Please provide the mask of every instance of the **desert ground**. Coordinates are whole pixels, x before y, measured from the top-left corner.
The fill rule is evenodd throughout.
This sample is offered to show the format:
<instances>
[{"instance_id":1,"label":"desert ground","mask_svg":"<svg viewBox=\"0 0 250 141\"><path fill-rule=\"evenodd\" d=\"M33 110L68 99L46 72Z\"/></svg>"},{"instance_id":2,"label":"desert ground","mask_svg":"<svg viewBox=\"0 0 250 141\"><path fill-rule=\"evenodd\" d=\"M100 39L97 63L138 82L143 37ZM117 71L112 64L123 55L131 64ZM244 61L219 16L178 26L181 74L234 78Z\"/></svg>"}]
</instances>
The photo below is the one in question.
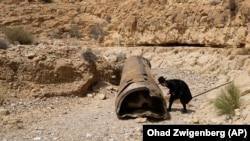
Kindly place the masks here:
<instances>
[{"instance_id":1,"label":"desert ground","mask_svg":"<svg viewBox=\"0 0 250 141\"><path fill-rule=\"evenodd\" d=\"M161 124L165 125L172 124L249 124L249 104L245 101L248 101L250 95L246 94L241 96L242 106L236 110L236 116L229 118L226 116L218 116L216 110L211 102L219 93L223 86L210 91L207 91L215 87L232 80L244 90L246 82L238 81L245 77L244 71L240 70L228 70L228 65L223 65L232 57L224 57L225 52L231 50L209 48L203 49L174 47L172 48L158 47L134 48L118 47L114 50L113 48L96 48L93 52L99 56L106 55L108 61L115 63L111 58L115 58L113 53L119 52L123 52L127 58L136 55L141 55L149 59L152 65L152 72L156 81L159 76L164 76L169 79L176 78L186 81L189 86L193 96L206 91L208 92L193 99L187 106L188 113L181 113L182 106L178 100L173 104L173 109L170 113L171 119L157 121L152 121L145 118L118 119L115 110L115 102L119 85L112 83L111 79L105 79L108 81L98 81L84 96L75 94L70 88L65 86L68 83L58 84L35 84L28 84L23 84L17 78L16 82L9 82L1 81L2 86L6 86L2 95L1 118L1 140L66 140L142 140L142 128L144 124ZM4 55L9 55L9 59L18 55L11 53L17 49L9 49L2 51ZM170 95L167 95L168 89L160 86L167 103ZM47 59L61 51L54 46L54 53L49 54L45 54ZM25 71L21 71L17 74L19 78L25 79L20 75L30 75ZM17 62L29 56L21 54L22 52L27 53L26 51L22 51ZM79 81L75 81L69 86L77 88ZM249 58L245 55L236 55L238 61L241 57ZM65 65L74 70L74 66L67 63ZM34 65L34 59L29 59L32 63L29 65ZM60 62L60 56L56 56L56 60ZM36 48L25 47L31 51ZM55 87L52 90L45 87L51 87L51 85ZM217 69L212 69L208 70L207 68L217 67ZM230 64L239 65L231 62L236 60L232 59ZM8 76L10 72L6 72L6 76ZM193 66L189 65L193 61ZM208 52L203 53L204 49ZM52 93L50 96L46 93ZM98 55L98 52L103 53ZM72 56L68 55L69 59ZM106 71L107 69L99 71Z\"/></svg>"},{"instance_id":2,"label":"desert ground","mask_svg":"<svg viewBox=\"0 0 250 141\"><path fill-rule=\"evenodd\" d=\"M150 124L172 125L183 124L194 125L214 124L218 125L227 124L250 124L250 58L249 54L250 42L249 26L250 20L249 16L250 6L249 0L209 0L205 1L189 0L161 0L155 1L147 0L70 0L0 0L0 21L0 141L44 141L48 140L67 141L142 141L143 125ZM187 106L188 113L181 113L182 106L178 100L172 105L173 110L169 113L171 118L166 120L151 120L147 117L124 119L118 119L115 110L115 102L117 97L124 60L133 56L141 56L147 59L152 64L151 71L156 81L159 76L163 76L169 79L175 78L184 80L188 85L193 96L206 92L201 95L192 99ZM240 107L236 109L233 118L226 115L219 116L217 111L212 102L226 86L217 87L228 82L233 82L240 90ZM26 42L18 38L14 39L7 36L7 31L19 26L34 37ZM169 97L167 88L159 86L167 105Z\"/></svg>"}]
</instances>

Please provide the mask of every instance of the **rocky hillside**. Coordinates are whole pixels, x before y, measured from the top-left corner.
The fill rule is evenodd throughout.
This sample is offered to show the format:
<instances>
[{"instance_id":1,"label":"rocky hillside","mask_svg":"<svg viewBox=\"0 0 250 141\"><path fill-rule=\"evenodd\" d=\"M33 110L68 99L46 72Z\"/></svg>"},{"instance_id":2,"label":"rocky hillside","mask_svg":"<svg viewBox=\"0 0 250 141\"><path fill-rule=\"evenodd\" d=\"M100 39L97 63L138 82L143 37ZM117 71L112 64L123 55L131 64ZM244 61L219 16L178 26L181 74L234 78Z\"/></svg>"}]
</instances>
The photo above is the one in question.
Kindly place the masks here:
<instances>
[{"instance_id":1,"label":"rocky hillside","mask_svg":"<svg viewBox=\"0 0 250 141\"><path fill-rule=\"evenodd\" d=\"M92 141L105 140L140 141L142 138L142 124L148 124L248 124L250 117L249 91L250 87L249 69L249 55L243 55L241 49L223 48L216 48L206 47L202 48L192 47L162 47L158 46L150 47L91 47L91 54L88 46L76 47L78 46L66 46L62 45L40 45L39 47L28 45L16 45L5 50L0 50L0 98L1 102L0 111L0 140L58 140L62 141L69 140L94 140ZM172 119L152 123L146 118L140 118L128 120L120 120L116 117L115 110L115 103L118 85L115 80L119 80L115 72L119 72L120 63L124 59L135 55L141 55L148 59L152 65L152 71L156 79L162 75L168 78L179 78L186 81L192 92L193 96L211 89L229 81L234 81L241 91L241 106L235 110L236 114L233 118L227 118L227 116L218 116L215 108L210 102L219 94L222 87L211 91L192 100L188 105L188 114L181 114L182 105L177 101L173 105L173 110L170 114ZM169 97L165 94L169 91L165 88L161 87L167 102ZM93 67L89 64L92 59L96 59L96 67Z\"/></svg>"},{"instance_id":2,"label":"rocky hillside","mask_svg":"<svg viewBox=\"0 0 250 141\"><path fill-rule=\"evenodd\" d=\"M37 35L37 40L45 39L50 40L54 38L68 38L72 37L76 38L82 42L91 40L95 43L99 43L103 46L110 46L119 45L128 46L141 45L145 46L152 45L175 46L182 45L204 47L204 46L227 47L242 47L249 48L250 41L249 26L250 19L249 15L250 9L250 0L209 0L205 1L189 0L118 0L54 0L51 2L44 3L45 0L2 0L0 3L1 7L0 24L2 28L12 26L22 26L31 31Z\"/></svg>"}]
</instances>

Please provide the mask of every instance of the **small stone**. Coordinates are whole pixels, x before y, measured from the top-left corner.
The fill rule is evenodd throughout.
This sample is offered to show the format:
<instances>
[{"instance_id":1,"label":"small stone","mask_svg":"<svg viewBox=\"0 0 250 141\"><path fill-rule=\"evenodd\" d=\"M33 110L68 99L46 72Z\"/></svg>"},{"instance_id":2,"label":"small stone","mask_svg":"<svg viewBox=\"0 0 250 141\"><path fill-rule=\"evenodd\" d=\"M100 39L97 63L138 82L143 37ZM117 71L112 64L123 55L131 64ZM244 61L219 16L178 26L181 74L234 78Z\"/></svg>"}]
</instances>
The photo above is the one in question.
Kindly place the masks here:
<instances>
[{"instance_id":1,"label":"small stone","mask_svg":"<svg viewBox=\"0 0 250 141\"><path fill-rule=\"evenodd\" d=\"M38 141L41 140L41 137L37 137L33 138L34 141Z\"/></svg>"},{"instance_id":2,"label":"small stone","mask_svg":"<svg viewBox=\"0 0 250 141\"><path fill-rule=\"evenodd\" d=\"M58 137L54 137L53 140L58 140L60 138Z\"/></svg>"},{"instance_id":3,"label":"small stone","mask_svg":"<svg viewBox=\"0 0 250 141\"><path fill-rule=\"evenodd\" d=\"M241 110L239 109L235 109L235 116L240 116L241 114Z\"/></svg>"},{"instance_id":4,"label":"small stone","mask_svg":"<svg viewBox=\"0 0 250 141\"><path fill-rule=\"evenodd\" d=\"M105 100L106 99L106 95L104 94L98 94L98 98L101 100Z\"/></svg>"},{"instance_id":5,"label":"small stone","mask_svg":"<svg viewBox=\"0 0 250 141\"><path fill-rule=\"evenodd\" d=\"M135 121L137 123L146 123L147 122L147 118L136 118Z\"/></svg>"},{"instance_id":6,"label":"small stone","mask_svg":"<svg viewBox=\"0 0 250 141\"><path fill-rule=\"evenodd\" d=\"M93 94L87 94L87 97L92 98L93 98Z\"/></svg>"},{"instance_id":7,"label":"small stone","mask_svg":"<svg viewBox=\"0 0 250 141\"><path fill-rule=\"evenodd\" d=\"M38 62L40 59L40 57L39 56L35 56L33 59L34 62Z\"/></svg>"},{"instance_id":8,"label":"small stone","mask_svg":"<svg viewBox=\"0 0 250 141\"><path fill-rule=\"evenodd\" d=\"M199 123L199 118L196 116L195 115L192 119L192 123L197 124Z\"/></svg>"},{"instance_id":9,"label":"small stone","mask_svg":"<svg viewBox=\"0 0 250 141\"><path fill-rule=\"evenodd\" d=\"M25 56L29 58L27 59L32 59L37 55L34 53L29 53Z\"/></svg>"},{"instance_id":10,"label":"small stone","mask_svg":"<svg viewBox=\"0 0 250 141\"><path fill-rule=\"evenodd\" d=\"M93 136L89 133L87 133L86 136L87 139L91 138Z\"/></svg>"},{"instance_id":11,"label":"small stone","mask_svg":"<svg viewBox=\"0 0 250 141\"><path fill-rule=\"evenodd\" d=\"M0 115L9 115L10 114L9 110L2 108L0 108Z\"/></svg>"},{"instance_id":12,"label":"small stone","mask_svg":"<svg viewBox=\"0 0 250 141\"><path fill-rule=\"evenodd\" d=\"M142 133L143 131L142 127L138 127L134 130L137 132L138 132Z\"/></svg>"},{"instance_id":13,"label":"small stone","mask_svg":"<svg viewBox=\"0 0 250 141\"><path fill-rule=\"evenodd\" d=\"M113 86L107 86L106 89L109 90L113 90L114 89Z\"/></svg>"}]
</instances>

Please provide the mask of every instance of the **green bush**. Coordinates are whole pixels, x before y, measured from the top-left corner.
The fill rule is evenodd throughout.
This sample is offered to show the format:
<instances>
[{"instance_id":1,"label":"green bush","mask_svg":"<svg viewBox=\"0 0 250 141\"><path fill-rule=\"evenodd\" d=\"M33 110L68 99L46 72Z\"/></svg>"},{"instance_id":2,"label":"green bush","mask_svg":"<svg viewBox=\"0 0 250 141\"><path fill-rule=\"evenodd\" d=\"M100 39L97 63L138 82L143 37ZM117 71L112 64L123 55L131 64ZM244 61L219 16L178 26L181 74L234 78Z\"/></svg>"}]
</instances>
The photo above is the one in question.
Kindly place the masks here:
<instances>
[{"instance_id":1,"label":"green bush","mask_svg":"<svg viewBox=\"0 0 250 141\"><path fill-rule=\"evenodd\" d=\"M230 83L225 89L221 90L220 96L219 94L213 101L214 105L218 111L218 114L221 115L229 115L227 116L231 117L235 115L235 109L240 107L240 90L234 85L236 84Z\"/></svg>"},{"instance_id":2,"label":"green bush","mask_svg":"<svg viewBox=\"0 0 250 141\"><path fill-rule=\"evenodd\" d=\"M13 43L13 42L17 41L21 44L32 44L34 39L32 34L29 32L20 27L12 27L14 28L10 28L6 29L5 34L9 41Z\"/></svg>"}]
</instances>

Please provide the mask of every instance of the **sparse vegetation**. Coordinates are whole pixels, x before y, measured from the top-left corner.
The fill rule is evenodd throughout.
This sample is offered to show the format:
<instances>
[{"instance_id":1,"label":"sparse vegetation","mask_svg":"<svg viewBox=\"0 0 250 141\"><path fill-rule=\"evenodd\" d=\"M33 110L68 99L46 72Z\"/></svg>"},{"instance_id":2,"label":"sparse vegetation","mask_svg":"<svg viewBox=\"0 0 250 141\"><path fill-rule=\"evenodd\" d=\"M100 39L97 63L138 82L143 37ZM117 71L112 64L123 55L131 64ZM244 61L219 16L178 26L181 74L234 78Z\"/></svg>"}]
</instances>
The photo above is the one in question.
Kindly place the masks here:
<instances>
[{"instance_id":1,"label":"sparse vegetation","mask_svg":"<svg viewBox=\"0 0 250 141\"><path fill-rule=\"evenodd\" d=\"M8 47L8 46L7 42L1 39L0 40L0 49L7 49Z\"/></svg>"},{"instance_id":2,"label":"sparse vegetation","mask_svg":"<svg viewBox=\"0 0 250 141\"><path fill-rule=\"evenodd\" d=\"M218 111L218 114L221 115L229 115L227 116L231 117L235 115L235 111L234 110L240 107L240 90L236 87L234 83L230 83L225 89L221 90L220 96L219 94L212 102L214 103L214 105Z\"/></svg>"},{"instance_id":3,"label":"sparse vegetation","mask_svg":"<svg viewBox=\"0 0 250 141\"><path fill-rule=\"evenodd\" d=\"M88 50L82 53L82 55L83 59L88 62L91 63L89 62L94 63L97 61L97 56L90 50Z\"/></svg>"},{"instance_id":4,"label":"sparse vegetation","mask_svg":"<svg viewBox=\"0 0 250 141\"><path fill-rule=\"evenodd\" d=\"M63 38L61 34L58 32L54 32L54 34L53 32L51 36L56 39L62 39Z\"/></svg>"},{"instance_id":5,"label":"sparse vegetation","mask_svg":"<svg viewBox=\"0 0 250 141\"><path fill-rule=\"evenodd\" d=\"M123 62L126 58L126 54L121 52L118 54L117 54L116 58L116 62Z\"/></svg>"},{"instance_id":6,"label":"sparse vegetation","mask_svg":"<svg viewBox=\"0 0 250 141\"><path fill-rule=\"evenodd\" d=\"M107 34L104 30L103 32L103 29L98 25L92 25L90 28L89 37L92 39L94 39L100 42L102 42L102 41Z\"/></svg>"},{"instance_id":7,"label":"sparse vegetation","mask_svg":"<svg viewBox=\"0 0 250 141\"><path fill-rule=\"evenodd\" d=\"M178 54L180 52L176 49L172 52L174 52L174 54Z\"/></svg>"},{"instance_id":8,"label":"sparse vegetation","mask_svg":"<svg viewBox=\"0 0 250 141\"><path fill-rule=\"evenodd\" d=\"M52 0L40 0L41 2L48 3L52 3L54 1Z\"/></svg>"},{"instance_id":9,"label":"sparse vegetation","mask_svg":"<svg viewBox=\"0 0 250 141\"><path fill-rule=\"evenodd\" d=\"M220 2L221 1L213 0L211 2L210 0L210 5L215 6L219 4Z\"/></svg>"},{"instance_id":10,"label":"sparse vegetation","mask_svg":"<svg viewBox=\"0 0 250 141\"><path fill-rule=\"evenodd\" d=\"M236 0L229 0L229 6L230 12L231 20L234 20L237 14L238 10L238 1Z\"/></svg>"},{"instance_id":11,"label":"sparse vegetation","mask_svg":"<svg viewBox=\"0 0 250 141\"><path fill-rule=\"evenodd\" d=\"M56 31L50 35L53 36L51 37L58 39L69 38L67 37L74 38L80 38L82 37L82 33L80 32L80 28L78 27L71 27L70 29L66 30L60 30Z\"/></svg>"},{"instance_id":12,"label":"sparse vegetation","mask_svg":"<svg viewBox=\"0 0 250 141\"><path fill-rule=\"evenodd\" d=\"M78 38L82 37L82 35L78 28L71 28L71 30L69 32L70 37L73 38Z\"/></svg>"},{"instance_id":13,"label":"sparse vegetation","mask_svg":"<svg viewBox=\"0 0 250 141\"><path fill-rule=\"evenodd\" d=\"M230 11L235 11L237 8L238 7L235 0L229 0L229 5Z\"/></svg>"},{"instance_id":14,"label":"sparse vegetation","mask_svg":"<svg viewBox=\"0 0 250 141\"><path fill-rule=\"evenodd\" d=\"M16 41L20 43L21 44L32 44L34 40L34 38L32 34L28 31L20 27L12 27L14 28L9 28L5 30L5 34L9 41L13 43Z\"/></svg>"}]
</instances>

